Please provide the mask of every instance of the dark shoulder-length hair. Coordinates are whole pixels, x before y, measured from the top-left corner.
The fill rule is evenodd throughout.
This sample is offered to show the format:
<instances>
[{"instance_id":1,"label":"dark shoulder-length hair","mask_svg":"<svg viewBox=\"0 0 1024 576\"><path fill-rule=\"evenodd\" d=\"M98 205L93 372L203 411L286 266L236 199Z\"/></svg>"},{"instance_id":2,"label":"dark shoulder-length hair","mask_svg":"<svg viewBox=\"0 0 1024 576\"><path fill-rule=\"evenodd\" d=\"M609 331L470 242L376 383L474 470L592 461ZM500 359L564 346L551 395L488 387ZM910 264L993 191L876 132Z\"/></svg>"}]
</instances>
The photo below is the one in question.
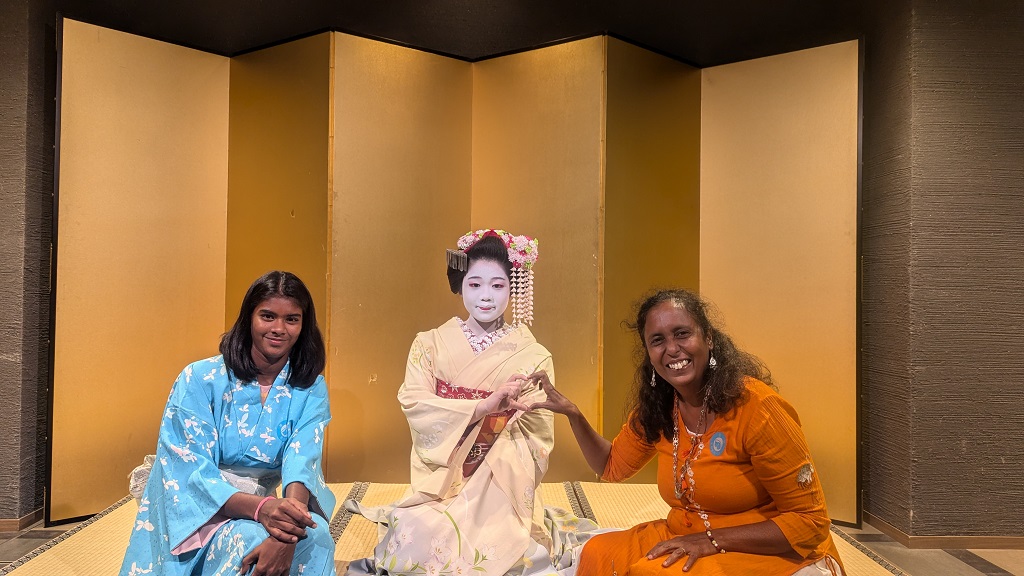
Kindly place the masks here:
<instances>
[{"instance_id":1,"label":"dark shoulder-length hair","mask_svg":"<svg viewBox=\"0 0 1024 576\"><path fill-rule=\"evenodd\" d=\"M687 311L699 327L703 335L710 338L713 355L717 362L717 368L706 367L703 374L703 384L710 387L708 410L718 414L726 414L745 398L745 377L753 377L774 387L770 372L764 363L756 357L737 348L730 337L712 321L709 304L693 292L680 289L657 291L636 305L636 323L628 325L637 332L637 344L634 352L636 365L634 391L629 409L631 429L650 443L656 443L660 437L671 438L673 433L673 412L675 389L654 372L643 336L649 313L657 304L671 302ZM657 381L654 387L650 385L652 373Z\"/></svg>"},{"instance_id":2,"label":"dark shoulder-length hair","mask_svg":"<svg viewBox=\"0 0 1024 576\"><path fill-rule=\"evenodd\" d=\"M249 288L242 302L237 319L231 329L221 338L220 349L227 367L237 378L247 382L256 379L258 371L252 356L252 317L259 304L274 296L281 296L293 299L302 310L302 327L298 338L289 355L290 367L288 383L297 389L311 386L326 366L326 354L323 339L317 323L313 300L306 286L295 274L282 271L272 271L255 280Z\"/></svg>"},{"instance_id":3,"label":"dark shoulder-length hair","mask_svg":"<svg viewBox=\"0 0 1024 576\"><path fill-rule=\"evenodd\" d=\"M512 277L512 265L509 259L508 252L503 240L497 236L485 236L466 251L469 265L478 260L486 260L495 262L501 265L510 281ZM468 265L466 270L461 270L448 266L447 274L451 290L455 295L461 293L463 281L468 271Z\"/></svg>"}]
</instances>

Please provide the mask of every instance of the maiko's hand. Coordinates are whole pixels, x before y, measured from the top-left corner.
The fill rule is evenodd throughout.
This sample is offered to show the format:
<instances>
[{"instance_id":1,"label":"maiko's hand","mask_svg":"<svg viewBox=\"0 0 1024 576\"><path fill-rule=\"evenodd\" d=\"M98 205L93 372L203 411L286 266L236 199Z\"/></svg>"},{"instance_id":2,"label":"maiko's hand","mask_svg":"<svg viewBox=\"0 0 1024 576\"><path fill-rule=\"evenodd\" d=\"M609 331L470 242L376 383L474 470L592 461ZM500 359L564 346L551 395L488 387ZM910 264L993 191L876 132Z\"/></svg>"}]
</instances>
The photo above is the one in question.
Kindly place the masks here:
<instances>
[{"instance_id":1,"label":"maiko's hand","mask_svg":"<svg viewBox=\"0 0 1024 576\"><path fill-rule=\"evenodd\" d=\"M683 556L687 556L687 560L682 569L683 572L688 572L699 558L717 553L717 551L703 533L680 536L658 543L645 555L649 560L668 555L661 566L668 567L680 560Z\"/></svg>"},{"instance_id":2,"label":"maiko's hand","mask_svg":"<svg viewBox=\"0 0 1024 576\"><path fill-rule=\"evenodd\" d=\"M295 498L277 498L268 501L260 508L258 520L267 530L272 537L284 543L294 543L306 535L305 527L317 527L306 504Z\"/></svg>"},{"instance_id":3,"label":"maiko's hand","mask_svg":"<svg viewBox=\"0 0 1024 576\"><path fill-rule=\"evenodd\" d=\"M524 411L529 409L526 405L520 402L519 398L525 377L518 374L513 376L510 380L500 385L484 402L487 402L486 407L488 414L503 412L509 410L520 410Z\"/></svg>"},{"instance_id":4,"label":"maiko's hand","mask_svg":"<svg viewBox=\"0 0 1024 576\"><path fill-rule=\"evenodd\" d=\"M533 373L527 379L537 382L539 386L546 396L546 400L534 403L529 408L530 410L545 409L550 410L555 413L567 415L577 410L576 405L561 393L551 384L549 377L544 370Z\"/></svg>"},{"instance_id":5,"label":"maiko's hand","mask_svg":"<svg viewBox=\"0 0 1024 576\"><path fill-rule=\"evenodd\" d=\"M243 559L240 574L246 574L252 565L252 576L288 576L294 556L295 545L281 542L273 536L265 540L255 548Z\"/></svg>"}]
</instances>

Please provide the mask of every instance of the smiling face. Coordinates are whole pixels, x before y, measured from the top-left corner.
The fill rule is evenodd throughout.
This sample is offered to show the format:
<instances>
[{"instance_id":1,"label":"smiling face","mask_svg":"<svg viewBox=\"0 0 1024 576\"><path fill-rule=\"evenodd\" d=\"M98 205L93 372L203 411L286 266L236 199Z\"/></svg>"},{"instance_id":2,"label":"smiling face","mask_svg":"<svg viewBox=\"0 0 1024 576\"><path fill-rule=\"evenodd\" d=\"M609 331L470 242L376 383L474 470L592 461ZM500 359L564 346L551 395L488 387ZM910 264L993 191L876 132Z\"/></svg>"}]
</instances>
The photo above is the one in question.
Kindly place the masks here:
<instances>
[{"instance_id":1,"label":"smiling face","mask_svg":"<svg viewBox=\"0 0 1024 576\"><path fill-rule=\"evenodd\" d=\"M302 309L294 299L282 296L272 296L258 304L253 312L251 329L252 343L252 352L254 359L262 359L272 364L288 356L298 339L302 328Z\"/></svg>"},{"instance_id":2,"label":"smiling face","mask_svg":"<svg viewBox=\"0 0 1024 576\"><path fill-rule=\"evenodd\" d=\"M643 337L649 359L658 375L681 393L699 391L708 362L712 343L685 308L671 301L665 301L656 305L648 312Z\"/></svg>"},{"instance_id":3,"label":"smiling face","mask_svg":"<svg viewBox=\"0 0 1024 576\"><path fill-rule=\"evenodd\" d=\"M508 276L503 268L499 263L489 260L474 260L469 266L462 284L461 292L465 306L471 317L486 329L502 316L508 305L510 294L510 284Z\"/></svg>"}]
</instances>

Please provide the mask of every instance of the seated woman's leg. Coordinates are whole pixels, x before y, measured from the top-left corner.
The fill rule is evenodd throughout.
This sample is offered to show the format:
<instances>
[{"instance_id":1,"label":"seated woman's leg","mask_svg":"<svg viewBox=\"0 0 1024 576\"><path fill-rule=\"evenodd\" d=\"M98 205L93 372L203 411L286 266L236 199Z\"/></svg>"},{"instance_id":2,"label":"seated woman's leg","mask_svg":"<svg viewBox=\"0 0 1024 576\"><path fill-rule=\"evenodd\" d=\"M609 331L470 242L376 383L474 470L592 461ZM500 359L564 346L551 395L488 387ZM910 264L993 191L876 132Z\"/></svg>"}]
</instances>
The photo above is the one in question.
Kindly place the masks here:
<instances>
[{"instance_id":1,"label":"seated woman's leg","mask_svg":"<svg viewBox=\"0 0 1024 576\"><path fill-rule=\"evenodd\" d=\"M291 574L302 574L302 576L313 576L330 575L335 573L334 559L335 543L330 533L329 522L317 514L312 514L317 528L306 528L307 537L297 543Z\"/></svg>"},{"instance_id":2,"label":"seated woman's leg","mask_svg":"<svg viewBox=\"0 0 1024 576\"><path fill-rule=\"evenodd\" d=\"M660 565L659 561L646 561L645 554L658 543L672 537L664 519L635 526L627 530L596 535L587 542L581 553L577 575L612 575L625 576L636 563Z\"/></svg>"}]
</instances>

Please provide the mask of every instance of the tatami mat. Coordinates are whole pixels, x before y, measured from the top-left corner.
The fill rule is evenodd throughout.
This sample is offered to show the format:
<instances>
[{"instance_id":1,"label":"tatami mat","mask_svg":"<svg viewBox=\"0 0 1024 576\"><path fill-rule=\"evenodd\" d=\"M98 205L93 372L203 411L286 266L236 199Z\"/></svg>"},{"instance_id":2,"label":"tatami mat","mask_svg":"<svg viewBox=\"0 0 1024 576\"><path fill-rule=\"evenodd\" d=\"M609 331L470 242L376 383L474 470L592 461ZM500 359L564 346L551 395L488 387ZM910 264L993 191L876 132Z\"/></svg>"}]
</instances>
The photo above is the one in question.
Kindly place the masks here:
<instances>
[{"instance_id":1,"label":"tatami mat","mask_svg":"<svg viewBox=\"0 0 1024 576\"><path fill-rule=\"evenodd\" d=\"M48 542L1 570L0 575L13 574L17 576L109 576L118 572L127 546L137 509L136 501L129 496L68 532Z\"/></svg>"},{"instance_id":2,"label":"tatami mat","mask_svg":"<svg viewBox=\"0 0 1024 576\"><path fill-rule=\"evenodd\" d=\"M48 542L0 570L0 576L11 574L15 576L105 576L116 573L120 566L138 507L131 497L126 497L116 504L73 529ZM541 492L545 505L571 510L578 516L591 518L604 527L627 528L642 522L666 517L670 507L660 498L656 485L646 484L565 483L542 483ZM404 495L408 485L356 482L329 485L338 499L338 508L330 526L332 535L336 538L336 561L342 571L349 561L370 556L378 538L377 526L361 516L348 513L340 504L349 497L369 506L383 505L396 501ZM905 576L903 572L834 526L833 536L849 576Z\"/></svg>"}]
</instances>

